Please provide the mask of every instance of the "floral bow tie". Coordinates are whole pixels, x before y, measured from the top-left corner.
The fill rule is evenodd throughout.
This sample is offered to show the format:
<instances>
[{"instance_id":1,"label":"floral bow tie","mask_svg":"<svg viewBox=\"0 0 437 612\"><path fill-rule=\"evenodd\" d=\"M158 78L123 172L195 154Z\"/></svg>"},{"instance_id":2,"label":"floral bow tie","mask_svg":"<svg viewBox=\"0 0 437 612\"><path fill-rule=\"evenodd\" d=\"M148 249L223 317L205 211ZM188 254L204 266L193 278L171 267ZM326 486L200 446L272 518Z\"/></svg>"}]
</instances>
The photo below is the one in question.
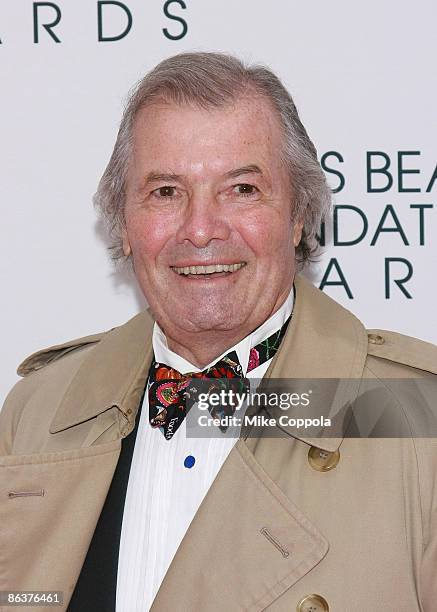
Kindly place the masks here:
<instances>
[{"instance_id":1,"label":"floral bow tie","mask_svg":"<svg viewBox=\"0 0 437 612\"><path fill-rule=\"evenodd\" d=\"M149 420L152 427L161 429L166 439L170 440L182 423L189 410L197 401L199 389L208 394L214 391L219 392L224 389L240 393L247 391L249 387L248 381L244 378L242 369L236 352L234 349L212 366L200 372L191 372L183 374L165 364L157 362L153 359L149 372L148 386L149 402ZM279 330L250 350L247 372L249 372L272 358L276 353L290 321L290 317ZM233 415L234 409L231 405L223 407L210 407L211 417L220 418ZM196 379L205 380L205 385L192 384ZM221 431L226 431L226 427L220 427Z\"/></svg>"}]
</instances>

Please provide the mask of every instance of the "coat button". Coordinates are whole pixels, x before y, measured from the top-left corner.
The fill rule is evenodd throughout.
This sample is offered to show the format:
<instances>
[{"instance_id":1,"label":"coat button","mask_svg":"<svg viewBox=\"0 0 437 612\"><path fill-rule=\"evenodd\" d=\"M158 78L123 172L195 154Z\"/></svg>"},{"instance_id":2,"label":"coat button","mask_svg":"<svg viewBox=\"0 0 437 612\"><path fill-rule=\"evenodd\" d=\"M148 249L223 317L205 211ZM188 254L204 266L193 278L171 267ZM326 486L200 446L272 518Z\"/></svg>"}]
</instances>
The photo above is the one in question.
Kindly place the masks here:
<instances>
[{"instance_id":1,"label":"coat button","mask_svg":"<svg viewBox=\"0 0 437 612\"><path fill-rule=\"evenodd\" d=\"M368 335L368 339L369 343L377 345L381 345L385 343L385 340L382 335L370 333Z\"/></svg>"},{"instance_id":2,"label":"coat button","mask_svg":"<svg viewBox=\"0 0 437 612\"><path fill-rule=\"evenodd\" d=\"M308 461L311 467L316 470L322 472L326 472L336 467L338 463L340 458L340 454L339 449L333 452L329 452L319 448L313 446L309 448L308 457Z\"/></svg>"},{"instance_id":3,"label":"coat button","mask_svg":"<svg viewBox=\"0 0 437 612\"><path fill-rule=\"evenodd\" d=\"M326 600L321 596L316 594L308 595L301 599L296 608L297 612L329 612L329 606Z\"/></svg>"}]
</instances>

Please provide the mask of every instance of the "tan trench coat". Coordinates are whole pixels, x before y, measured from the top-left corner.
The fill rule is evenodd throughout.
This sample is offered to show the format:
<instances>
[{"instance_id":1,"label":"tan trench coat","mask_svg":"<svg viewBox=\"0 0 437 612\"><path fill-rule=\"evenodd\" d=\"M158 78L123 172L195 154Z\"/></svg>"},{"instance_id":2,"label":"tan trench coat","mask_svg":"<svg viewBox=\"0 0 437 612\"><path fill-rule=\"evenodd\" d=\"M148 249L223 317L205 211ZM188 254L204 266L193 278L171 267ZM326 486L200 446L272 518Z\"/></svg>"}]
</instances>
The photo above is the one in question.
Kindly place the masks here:
<instances>
[{"instance_id":1,"label":"tan trench coat","mask_svg":"<svg viewBox=\"0 0 437 612\"><path fill-rule=\"evenodd\" d=\"M240 438L224 464L184 537L152 606L152 612L293 611L332 612L431 612L437 610L437 449L436 439L367 439L337 438L307 439L294 434L284 438ZM77 580L119 456L121 438L131 432L150 363L152 319L143 312L119 328L42 351L24 361L18 372L25 377L13 388L0 415L0 514L1 518L0 589L63 590L65 609ZM437 347L394 333L374 330L370 336L355 317L302 278L296 278L297 297L291 324L266 377L310 377L351 379L352 384L344 388L342 401L353 401L357 393L356 379L429 378L435 387L437 368ZM398 397L390 389L387 396L413 427L424 411L414 397ZM330 461L339 447L340 459L335 468L323 472L308 460L311 445L326 451L319 461ZM303 599L315 593L324 598L326 604L315 598Z\"/></svg>"}]
</instances>

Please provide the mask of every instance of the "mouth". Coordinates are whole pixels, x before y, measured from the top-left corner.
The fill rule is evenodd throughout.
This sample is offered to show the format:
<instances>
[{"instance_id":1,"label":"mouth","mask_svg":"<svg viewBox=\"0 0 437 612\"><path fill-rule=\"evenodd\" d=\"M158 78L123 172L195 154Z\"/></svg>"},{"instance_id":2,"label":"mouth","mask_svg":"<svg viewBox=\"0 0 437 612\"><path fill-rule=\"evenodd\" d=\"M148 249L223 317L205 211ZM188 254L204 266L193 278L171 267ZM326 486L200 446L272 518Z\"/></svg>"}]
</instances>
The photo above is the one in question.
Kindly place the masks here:
<instances>
[{"instance_id":1,"label":"mouth","mask_svg":"<svg viewBox=\"0 0 437 612\"><path fill-rule=\"evenodd\" d=\"M180 276L190 277L209 278L228 276L237 272L245 266L247 262L237 262L239 263L225 264L199 265L179 267L175 266L172 266L173 271Z\"/></svg>"}]
</instances>

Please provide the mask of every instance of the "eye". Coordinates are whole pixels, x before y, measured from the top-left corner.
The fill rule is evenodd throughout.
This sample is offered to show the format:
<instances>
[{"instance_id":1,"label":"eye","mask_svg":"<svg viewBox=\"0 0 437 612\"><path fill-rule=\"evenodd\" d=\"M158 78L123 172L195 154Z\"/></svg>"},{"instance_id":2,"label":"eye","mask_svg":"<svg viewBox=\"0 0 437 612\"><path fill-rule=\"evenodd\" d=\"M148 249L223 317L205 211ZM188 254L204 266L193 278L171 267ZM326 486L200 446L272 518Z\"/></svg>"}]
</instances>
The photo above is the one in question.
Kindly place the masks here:
<instances>
[{"instance_id":1,"label":"eye","mask_svg":"<svg viewBox=\"0 0 437 612\"><path fill-rule=\"evenodd\" d=\"M176 187L167 185L154 190L152 193L155 197L162 198L172 198L176 196Z\"/></svg>"},{"instance_id":2,"label":"eye","mask_svg":"<svg viewBox=\"0 0 437 612\"><path fill-rule=\"evenodd\" d=\"M233 189L234 193L241 196L253 196L259 193L259 192L258 188L251 184L247 184L243 183L244 184L239 184L234 186Z\"/></svg>"}]
</instances>

